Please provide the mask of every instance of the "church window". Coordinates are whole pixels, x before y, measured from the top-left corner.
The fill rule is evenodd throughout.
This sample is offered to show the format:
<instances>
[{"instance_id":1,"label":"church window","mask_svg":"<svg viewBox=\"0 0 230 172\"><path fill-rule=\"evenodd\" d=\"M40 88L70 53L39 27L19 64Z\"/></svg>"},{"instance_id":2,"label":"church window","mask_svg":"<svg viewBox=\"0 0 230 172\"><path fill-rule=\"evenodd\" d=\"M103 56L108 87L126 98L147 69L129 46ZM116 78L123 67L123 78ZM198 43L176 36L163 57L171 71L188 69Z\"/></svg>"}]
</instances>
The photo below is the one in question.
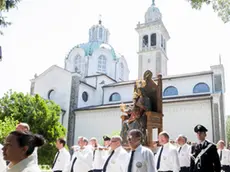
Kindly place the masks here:
<instances>
[{"instance_id":1,"label":"church window","mask_svg":"<svg viewBox=\"0 0 230 172\"><path fill-rule=\"evenodd\" d=\"M88 100L88 94L85 90L82 94L82 100L85 102L89 101Z\"/></svg>"},{"instance_id":2,"label":"church window","mask_svg":"<svg viewBox=\"0 0 230 172\"><path fill-rule=\"evenodd\" d=\"M106 57L104 55L100 55L102 56L99 56L98 61L98 72L105 73L106 73Z\"/></svg>"},{"instance_id":3,"label":"church window","mask_svg":"<svg viewBox=\"0 0 230 172\"><path fill-rule=\"evenodd\" d=\"M123 63L120 63L120 79L123 79L124 77L124 67Z\"/></svg>"},{"instance_id":4,"label":"church window","mask_svg":"<svg viewBox=\"0 0 230 172\"><path fill-rule=\"evenodd\" d=\"M170 86L166 88L163 93L163 96L174 96L178 95L178 91L176 87L172 86Z\"/></svg>"},{"instance_id":5,"label":"church window","mask_svg":"<svg viewBox=\"0 0 230 172\"><path fill-rule=\"evenodd\" d=\"M164 39L162 35L161 36L161 45L162 49L164 46Z\"/></svg>"},{"instance_id":6,"label":"church window","mask_svg":"<svg viewBox=\"0 0 230 172\"><path fill-rule=\"evenodd\" d=\"M54 100L55 92L54 88L53 90L52 88L48 93L48 99L50 100Z\"/></svg>"},{"instance_id":7,"label":"church window","mask_svg":"<svg viewBox=\"0 0 230 172\"><path fill-rule=\"evenodd\" d=\"M99 39L102 39L102 33L103 31L101 27L99 30Z\"/></svg>"},{"instance_id":8,"label":"church window","mask_svg":"<svg viewBox=\"0 0 230 172\"><path fill-rule=\"evenodd\" d=\"M166 51L166 40L164 38L164 51Z\"/></svg>"},{"instance_id":9,"label":"church window","mask_svg":"<svg viewBox=\"0 0 230 172\"><path fill-rule=\"evenodd\" d=\"M80 73L83 71L84 71L84 65L85 65L84 61L79 54L77 56L76 54L75 61L75 72Z\"/></svg>"},{"instance_id":10,"label":"church window","mask_svg":"<svg viewBox=\"0 0 230 172\"><path fill-rule=\"evenodd\" d=\"M143 42L142 46L144 47L148 47L148 35L145 35L143 38Z\"/></svg>"},{"instance_id":11,"label":"church window","mask_svg":"<svg viewBox=\"0 0 230 172\"><path fill-rule=\"evenodd\" d=\"M193 93L206 93L210 92L210 90L209 86L205 83L198 83L198 84L194 86L193 91Z\"/></svg>"},{"instance_id":12,"label":"church window","mask_svg":"<svg viewBox=\"0 0 230 172\"><path fill-rule=\"evenodd\" d=\"M116 101L120 101L121 99L121 97L119 93L114 93L110 96L109 101L111 102Z\"/></svg>"},{"instance_id":13,"label":"church window","mask_svg":"<svg viewBox=\"0 0 230 172\"><path fill-rule=\"evenodd\" d=\"M156 40L157 42L156 37L156 33L153 33L151 36L151 46L156 46Z\"/></svg>"}]
</instances>

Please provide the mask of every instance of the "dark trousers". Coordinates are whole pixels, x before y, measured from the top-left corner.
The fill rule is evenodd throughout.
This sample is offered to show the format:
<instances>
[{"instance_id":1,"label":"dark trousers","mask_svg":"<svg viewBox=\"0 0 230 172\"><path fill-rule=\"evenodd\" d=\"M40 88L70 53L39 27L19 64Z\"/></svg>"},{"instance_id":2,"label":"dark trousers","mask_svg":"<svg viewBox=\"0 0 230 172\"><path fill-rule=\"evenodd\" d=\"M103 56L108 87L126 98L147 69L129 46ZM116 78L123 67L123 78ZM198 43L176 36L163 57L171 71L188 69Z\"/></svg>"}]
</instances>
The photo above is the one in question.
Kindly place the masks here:
<instances>
[{"instance_id":1,"label":"dark trousers","mask_svg":"<svg viewBox=\"0 0 230 172\"><path fill-rule=\"evenodd\" d=\"M230 172L230 166L223 165L221 168L221 170L223 170L225 172Z\"/></svg>"},{"instance_id":2,"label":"dark trousers","mask_svg":"<svg viewBox=\"0 0 230 172\"><path fill-rule=\"evenodd\" d=\"M88 172L102 172L102 169L93 169L95 170L91 170Z\"/></svg>"},{"instance_id":3,"label":"dark trousers","mask_svg":"<svg viewBox=\"0 0 230 172\"><path fill-rule=\"evenodd\" d=\"M58 171L53 171L56 172L63 172L60 170L56 170Z\"/></svg>"},{"instance_id":4,"label":"dark trousers","mask_svg":"<svg viewBox=\"0 0 230 172\"><path fill-rule=\"evenodd\" d=\"M180 167L180 172L189 172L190 167Z\"/></svg>"}]
</instances>

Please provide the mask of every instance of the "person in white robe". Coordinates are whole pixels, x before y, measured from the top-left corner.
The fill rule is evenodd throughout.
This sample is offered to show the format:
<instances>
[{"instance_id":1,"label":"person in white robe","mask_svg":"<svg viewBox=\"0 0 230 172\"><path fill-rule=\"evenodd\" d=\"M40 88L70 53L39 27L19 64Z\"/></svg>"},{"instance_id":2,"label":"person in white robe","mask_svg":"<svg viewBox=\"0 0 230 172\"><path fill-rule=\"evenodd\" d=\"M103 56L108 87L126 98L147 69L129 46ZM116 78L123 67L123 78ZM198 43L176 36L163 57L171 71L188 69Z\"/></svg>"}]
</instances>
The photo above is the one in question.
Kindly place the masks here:
<instances>
[{"instance_id":1,"label":"person in white robe","mask_svg":"<svg viewBox=\"0 0 230 172\"><path fill-rule=\"evenodd\" d=\"M180 167L178 155L176 148L176 147L169 142L169 134L166 132L164 131L159 134L159 142L161 146L158 151L156 155L155 156L155 166L158 172L159 171L169 171L178 172L180 171Z\"/></svg>"},{"instance_id":2,"label":"person in white robe","mask_svg":"<svg viewBox=\"0 0 230 172\"><path fill-rule=\"evenodd\" d=\"M5 141L5 143L3 149L2 147L4 160L8 160L10 162L8 166L7 167L6 172L41 172L41 171L37 164L35 164L34 159L31 155L34 150L35 147L43 146L44 142L44 138L43 137L39 135L35 135L27 131L24 132L20 131L12 131L7 137Z\"/></svg>"},{"instance_id":3,"label":"person in white robe","mask_svg":"<svg viewBox=\"0 0 230 172\"><path fill-rule=\"evenodd\" d=\"M191 146L187 144L187 137L186 137L183 135L179 135L177 141L178 145L179 145L177 149L179 160L180 168L180 172L189 172L191 157Z\"/></svg>"},{"instance_id":4,"label":"person in white robe","mask_svg":"<svg viewBox=\"0 0 230 172\"><path fill-rule=\"evenodd\" d=\"M87 172L91 170L92 168L93 156L93 152L91 148L85 147L84 141L84 137L79 137L78 140L78 146L80 146L76 149L75 150L73 155L71 161L70 165L67 171L70 172Z\"/></svg>"},{"instance_id":5,"label":"person in white robe","mask_svg":"<svg viewBox=\"0 0 230 172\"><path fill-rule=\"evenodd\" d=\"M222 140L220 140L217 144L218 149L218 153L221 165L221 170L224 172L229 172L230 170L230 150L226 149L225 146L225 142Z\"/></svg>"},{"instance_id":6,"label":"person in white robe","mask_svg":"<svg viewBox=\"0 0 230 172\"><path fill-rule=\"evenodd\" d=\"M52 166L52 170L53 172L66 171L68 170L70 163L70 155L69 151L65 148L66 143L65 139L61 138L57 139L56 143L56 147L58 150L58 151L55 156L54 159Z\"/></svg>"},{"instance_id":7,"label":"person in white robe","mask_svg":"<svg viewBox=\"0 0 230 172\"><path fill-rule=\"evenodd\" d=\"M130 130L128 134L128 141L130 148L131 146L131 151L130 151L128 160L126 163L126 172L156 172L156 170L154 160L154 156L152 151L148 148L141 145L141 140L142 142L143 135L141 131L137 129L132 129L134 130Z\"/></svg>"},{"instance_id":8,"label":"person in white robe","mask_svg":"<svg viewBox=\"0 0 230 172\"><path fill-rule=\"evenodd\" d=\"M125 172L126 170L126 166L129 159L129 155L127 151L121 146L122 140L123 139L119 136L113 136L111 139L111 141L110 145L111 149L108 157L107 157L105 162L103 166L103 172Z\"/></svg>"}]
</instances>

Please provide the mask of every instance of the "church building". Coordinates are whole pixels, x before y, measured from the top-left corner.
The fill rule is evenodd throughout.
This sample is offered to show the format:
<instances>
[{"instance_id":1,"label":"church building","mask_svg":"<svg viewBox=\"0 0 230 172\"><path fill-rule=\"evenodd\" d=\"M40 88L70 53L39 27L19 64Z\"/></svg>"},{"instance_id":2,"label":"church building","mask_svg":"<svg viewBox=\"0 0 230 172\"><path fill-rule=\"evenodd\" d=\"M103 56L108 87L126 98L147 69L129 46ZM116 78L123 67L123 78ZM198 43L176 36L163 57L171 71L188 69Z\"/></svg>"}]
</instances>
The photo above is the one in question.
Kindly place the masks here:
<instances>
[{"instance_id":1,"label":"church building","mask_svg":"<svg viewBox=\"0 0 230 172\"><path fill-rule=\"evenodd\" d=\"M44 98L52 100L58 104L62 110L60 121L68 130L68 144L73 145L79 136L92 137L96 137L100 140L104 134L110 134L121 130L121 117L120 103L132 104L133 91L135 82L134 80L129 80L129 68L125 57L117 52L109 43L110 32L105 26L103 26L101 19L98 24L92 26L89 30L89 40L87 43L79 44L72 48L65 59L65 65L64 69L55 65L52 66L42 73L31 80L31 95L38 94ZM225 124L224 95L225 91L224 68L222 64L211 66L210 70L171 76L167 74L167 63L168 59L167 50L167 43L170 38L169 34L162 20L162 14L153 1L151 5L147 10L145 14L145 21L137 24L136 29L139 37L138 62L138 78L141 79L145 70L151 70L154 79L158 74L162 74L163 86L163 129L169 132L171 139L175 139L180 134L186 135L191 142L196 141L196 136L193 131L194 126L198 124L204 125L208 130L208 139L216 143L220 139L225 140ZM156 132L154 137L156 140Z\"/></svg>"}]
</instances>

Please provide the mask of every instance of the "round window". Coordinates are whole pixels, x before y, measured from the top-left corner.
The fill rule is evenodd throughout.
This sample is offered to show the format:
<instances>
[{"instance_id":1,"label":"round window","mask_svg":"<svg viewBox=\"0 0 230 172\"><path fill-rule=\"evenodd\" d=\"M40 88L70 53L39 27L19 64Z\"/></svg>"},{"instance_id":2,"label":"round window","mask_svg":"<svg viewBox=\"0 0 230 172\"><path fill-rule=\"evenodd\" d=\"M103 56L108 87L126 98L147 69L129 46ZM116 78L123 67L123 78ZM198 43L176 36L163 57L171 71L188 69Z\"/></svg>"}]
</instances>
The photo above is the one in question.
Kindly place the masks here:
<instances>
[{"instance_id":1,"label":"round window","mask_svg":"<svg viewBox=\"0 0 230 172\"><path fill-rule=\"evenodd\" d=\"M53 89L49 91L48 94L48 98L49 100L53 100L55 95L55 91Z\"/></svg>"},{"instance_id":2,"label":"round window","mask_svg":"<svg viewBox=\"0 0 230 172\"><path fill-rule=\"evenodd\" d=\"M88 93L87 92L83 92L82 94L82 98L84 102L87 102L88 100Z\"/></svg>"}]
</instances>

